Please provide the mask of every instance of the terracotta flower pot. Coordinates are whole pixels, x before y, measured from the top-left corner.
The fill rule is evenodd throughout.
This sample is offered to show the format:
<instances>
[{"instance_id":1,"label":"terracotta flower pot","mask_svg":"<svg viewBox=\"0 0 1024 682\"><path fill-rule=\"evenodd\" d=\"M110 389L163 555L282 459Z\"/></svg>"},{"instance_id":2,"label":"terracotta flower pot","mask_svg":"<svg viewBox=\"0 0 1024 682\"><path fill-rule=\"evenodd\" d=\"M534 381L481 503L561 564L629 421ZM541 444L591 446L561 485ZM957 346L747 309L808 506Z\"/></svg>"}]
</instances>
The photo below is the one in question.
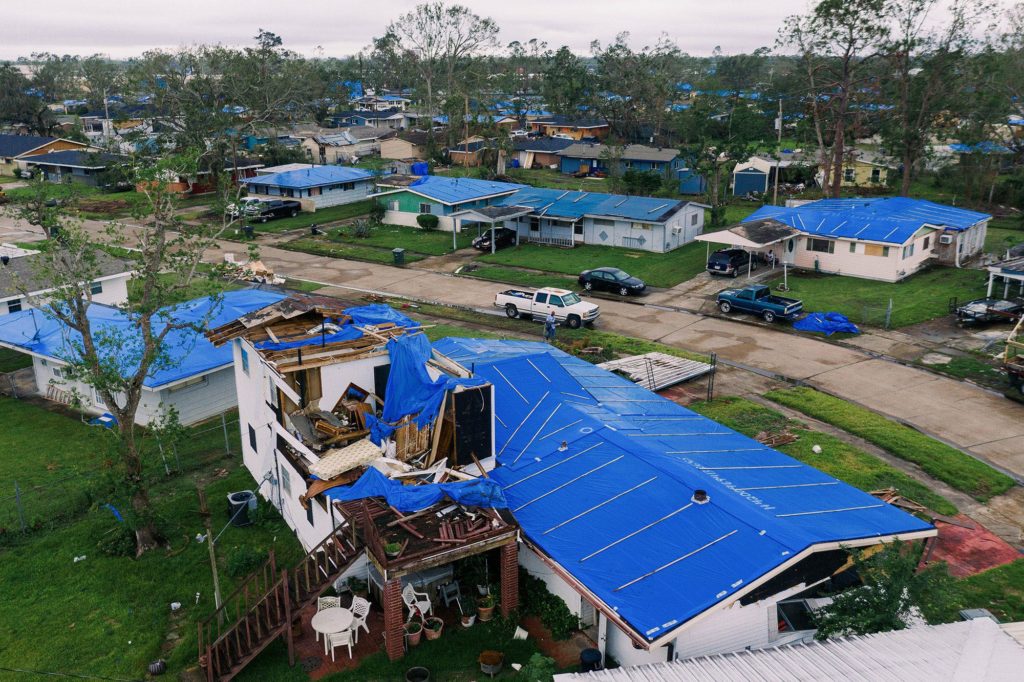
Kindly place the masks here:
<instances>
[{"instance_id":1,"label":"terracotta flower pot","mask_svg":"<svg viewBox=\"0 0 1024 682\"><path fill-rule=\"evenodd\" d=\"M413 647L417 646L420 642L423 632L423 628L421 627L414 632L406 631L406 636L409 646Z\"/></svg>"},{"instance_id":2,"label":"terracotta flower pot","mask_svg":"<svg viewBox=\"0 0 1024 682\"><path fill-rule=\"evenodd\" d=\"M428 640L435 640L441 637L444 627L444 622L439 618L429 618L424 625L423 631ZM435 630L432 625L437 625Z\"/></svg>"},{"instance_id":3,"label":"terracotta flower pot","mask_svg":"<svg viewBox=\"0 0 1024 682\"><path fill-rule=\"evenodd\" d=\"M477 608L479 620L482 622L488 622L493 618L494 606L489 607L479 606Z\"/></svg>"}]
</instances>

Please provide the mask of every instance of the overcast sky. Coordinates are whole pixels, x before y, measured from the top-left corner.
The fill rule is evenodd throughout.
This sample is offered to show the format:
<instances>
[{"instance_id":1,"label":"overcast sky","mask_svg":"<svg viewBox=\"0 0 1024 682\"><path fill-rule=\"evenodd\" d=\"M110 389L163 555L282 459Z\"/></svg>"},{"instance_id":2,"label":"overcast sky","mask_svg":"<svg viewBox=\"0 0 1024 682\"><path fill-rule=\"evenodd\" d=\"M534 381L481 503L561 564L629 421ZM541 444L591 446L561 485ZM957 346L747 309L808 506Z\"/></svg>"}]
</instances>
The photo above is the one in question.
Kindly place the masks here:
<instances>
[{"instance_id":1,"label":"overcast sky","mask_svg":"<svg viewBox=\"0 0 1024 682\"><path fill-rule=\"evenodd\" d=\"M113 0L46 0L40 3L4 0L0 24L0 59L12 59L43 51L86 55L100 52L118 58L133 56L153 47L171 48L199 43L248 44L261 26L280 35L289 48L308 55L319 45L327 56L352 55L382 33L388 22L417 5L416 0L377 2L362 0L184 0L133 2ZM635 48L653 42L664 31L687 53L707 56L718 45L727 53L748 52L761 46L771 46L784 17L806 9L806 0L462 0L480 15L492 17L500 27L501 44L536 37L555 47L565 44L585 55L593 38L607 43L620 31L629 30Z\"/></svg>"}]
</instances>

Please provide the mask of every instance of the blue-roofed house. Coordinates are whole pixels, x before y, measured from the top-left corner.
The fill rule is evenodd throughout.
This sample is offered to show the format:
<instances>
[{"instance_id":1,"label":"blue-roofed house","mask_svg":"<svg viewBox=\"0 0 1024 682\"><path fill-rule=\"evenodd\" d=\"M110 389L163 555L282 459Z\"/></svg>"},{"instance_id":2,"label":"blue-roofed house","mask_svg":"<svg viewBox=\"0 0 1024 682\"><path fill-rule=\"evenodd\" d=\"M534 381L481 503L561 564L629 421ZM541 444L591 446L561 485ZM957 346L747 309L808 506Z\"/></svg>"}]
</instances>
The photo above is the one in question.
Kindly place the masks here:
<instances>
[{"instance_id":1,"label":"blue-roofed house","mask_svg":"<svg viewBox=\"0 0 1024 682\"><path fill-rule=\"evenodd\" d=\"M454 178L428 175L419 178L405 177L385 177L378 181L378 199L386 208L384 223L418 227L417 217L422 214L431 214L439 217L439 229L447 231L458 229L455 214L496 205L507 197L523 187L522 185L469 178Z\"/></svg>"},{"instance_id":2,"label":"blue-roofed house","mask_svg":"<svg viewBox=\"0 0 1024 682\"><path fill-rule=\"evenodd\" d=\"M271 174L257 175L242 181L247 186L250 196L272 199L288 198L300 201L303 211L313 212L321 208L351 203L366 199L373 193L376 176L367 170L343 166L311 165L304 168Z\"/></svg>"},{"instance_id":3,"label":"blue-roofed house","mask_svg":"<svg viewBox=\"0 0 1024 682\"><path fill-rule=\"evenodd\" d=\"M193 424L233 408L237 405L231 348L215 348L199 330L183 329L168 333L165 347L169 360L164 366L153 369L144 381L140 405L136 416L137 424L145 425L157 418L169 407L175 408L183 425ZM66 370L69 359L74 357L79 342L77 332L71 332L43 309L32 308L0 317L0 346L32 356L35 387L39 395L58 402L76 403L88 413L101 414L107 410L102 400L88 384L69 377ZM281 300L285 296L273 292L256 290L227 291L220 300L206 297L185 302L167 309L167 314L176 321L203 324L211 328ZM94 331L109 330L122 343L115 353L129 373L141 352L141 340L130 332L136 323L118 308L94 302L89 308L88 315ZM163 323L154 317L154 326L159 330ZM107 354L114 354L114 349L107 348Z\"/></svg>"},{"instance_id":4,"label":"blue-roofed house","mask_svg":"<svg viewBox=\"0 0 1024 682\"><path fill-rule=\"evenodd\" d=\"M899 281L933 262L959 267L966 261L982 253L990 214L904 197L876 198L824 199L790 207L764 206L748 216L744 223L771 218L800 231L801 235L788 240L781 249L781 261L794 266L818 271L892 282Z\"/></svg>"}]
</instances>

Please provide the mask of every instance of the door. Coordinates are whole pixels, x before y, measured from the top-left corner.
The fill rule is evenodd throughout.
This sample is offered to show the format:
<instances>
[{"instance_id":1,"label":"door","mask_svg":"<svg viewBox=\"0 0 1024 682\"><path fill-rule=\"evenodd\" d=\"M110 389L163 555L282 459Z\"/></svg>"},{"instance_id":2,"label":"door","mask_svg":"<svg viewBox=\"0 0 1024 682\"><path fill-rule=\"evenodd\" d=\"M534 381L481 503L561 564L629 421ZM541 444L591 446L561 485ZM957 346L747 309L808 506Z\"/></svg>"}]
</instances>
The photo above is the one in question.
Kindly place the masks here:
<instances>
[{"instance_id":1,"label":"door","mask_svg":"<svg viewBox=\"0 0 1024 682\"><path fill-rule=\"evenodd\" d=\"M598 613L592 604L586 599L581 597L580 620L582 632L593 642L597 642L598 636Z\"/></svg>"},{"instance_id":2,"label":"door","mask_svg":"<svg viewBox=\"0 0 1024 682\"><path fill-rule=\"evenodd\" d=\"M546 316L551 307L548 301L548 294L544 293L537 293L535 296L531 312L535 315Z\"/></svg>"}]
</instances>

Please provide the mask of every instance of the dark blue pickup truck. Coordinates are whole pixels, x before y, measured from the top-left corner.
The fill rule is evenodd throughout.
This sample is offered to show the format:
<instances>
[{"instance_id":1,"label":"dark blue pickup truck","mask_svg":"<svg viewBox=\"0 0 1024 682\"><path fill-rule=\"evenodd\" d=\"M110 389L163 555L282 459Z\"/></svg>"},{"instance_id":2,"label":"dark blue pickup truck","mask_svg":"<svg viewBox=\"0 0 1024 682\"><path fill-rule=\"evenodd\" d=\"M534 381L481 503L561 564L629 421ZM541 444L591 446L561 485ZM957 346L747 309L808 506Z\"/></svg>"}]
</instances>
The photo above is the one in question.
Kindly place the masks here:
<instances>
[{"instance_id":1,"label":"dark blue pickup truck","mask_svg":"<svg viewBox=\"0 0 1024 682\"><path fill-rule=\"evenodd\" d=\"M767 322L772 322L778 318L790 320L796 317L802 312L803 304L800 300L771 295L770 288L764 285L752 285L739 289L727 289L720 292L717 298L718 306L723 313L728 313L734 310L752 313L760 316Z\"/></svg>"}]
</instances>

